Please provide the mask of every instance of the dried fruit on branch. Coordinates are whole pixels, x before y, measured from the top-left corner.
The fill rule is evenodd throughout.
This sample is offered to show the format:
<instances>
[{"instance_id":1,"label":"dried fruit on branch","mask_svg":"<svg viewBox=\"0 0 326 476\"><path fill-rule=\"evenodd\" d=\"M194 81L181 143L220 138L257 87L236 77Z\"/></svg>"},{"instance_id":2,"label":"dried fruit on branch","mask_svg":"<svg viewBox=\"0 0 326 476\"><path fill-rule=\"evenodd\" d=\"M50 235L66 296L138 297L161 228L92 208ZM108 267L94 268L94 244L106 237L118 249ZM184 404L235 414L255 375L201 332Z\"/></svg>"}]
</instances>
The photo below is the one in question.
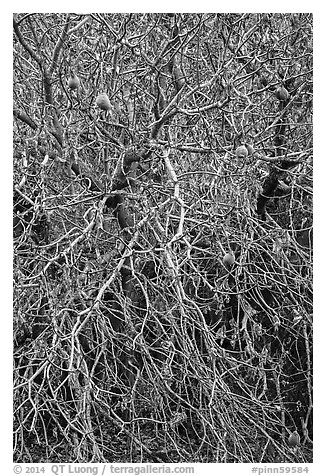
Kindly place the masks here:
<instances>
[{"instance_id":1,"label":"dried fruit on branch","mask_svg":"<svg viewBox=\"0 0 326 476\"><path fill-rule=\"evenodd\" d=\"M285 101L288 100L289 96L289 92L287 90L284 86L280 87L274 93L276 98L281 101Z\"/></svg>"},{"instance_id":2,"label":"dried fruit on branch","mask_svg":"<svg viewBox=\"0 0 326 476\"><path fill-rule=\"evenodd\" d=\"M112 106L109 99L107 94L105 93L100 93L97 98L96 100L96 104L101 110L108 111L112 110Z\"/></svg>"},{"instance_id":3,"label":"dried fruit on branch","mask_svg":"<svg viewBox=\"0 0 326 476\"><path fill-rule=\"evenodd\" d=\"M246 158L248 155L248 150L245 145L242 145L238 147L235 152L238 158Z\"/></svg>"},{"instance_id":4,"label":"dried fruit on branch","mask_svg":"<svg viewBox=\"0 0 326 476\"><path fill-rule=\"evenodd\" d=\"M234 263L235 262L235 258L233 254L232 253L228 253L224 255L223 260L223 265L228 269L230 269Z\"/></svg>"},{"instance_id":5,"label":"dried fruit on branch","mask_svg":"<svg viewBox=\"0 0 326 476\"><path fill-rule=\"evenodd\" d=\"M300 437L297 431L294 431L294 432L290 434L288 441L289 446L291 447L295 447L299 445L300 443Z\"/></svg>"},{"instance_id":6,"label":"dried fruit on branch","mask_svg":"<svg viewBox=\"0 0 326 476\"><path fill-rule=\"evenodd\" d=\"M79 89L80 85L80 80L76 74L72 74L74 75L69 79L68 83L68 87L72 90L76 90Z\"/></svg>"}]
</instances>

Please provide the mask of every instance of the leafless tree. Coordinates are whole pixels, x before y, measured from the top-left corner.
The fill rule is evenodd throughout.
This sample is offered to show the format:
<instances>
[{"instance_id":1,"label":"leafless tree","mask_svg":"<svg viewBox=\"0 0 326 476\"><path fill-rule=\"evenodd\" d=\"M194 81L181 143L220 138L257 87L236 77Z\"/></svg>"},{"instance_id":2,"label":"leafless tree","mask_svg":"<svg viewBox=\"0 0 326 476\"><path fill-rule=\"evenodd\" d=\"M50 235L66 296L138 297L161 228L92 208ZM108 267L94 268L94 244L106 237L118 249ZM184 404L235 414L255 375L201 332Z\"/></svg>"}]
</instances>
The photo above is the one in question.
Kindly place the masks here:
<instances>
[{"instance_id":1,"label":"leafless tree","mask_svg":"<svg viewBox=\"0 0 326 476\"><path fill-rule=\"evenodd\" d=\"M14 396L14 453L16 461L247 462L312 462L312 15L305 14L26 14L14 14ZM298 445L287 439L296 430L301 437Z\"/></svg>"}]
</instances>

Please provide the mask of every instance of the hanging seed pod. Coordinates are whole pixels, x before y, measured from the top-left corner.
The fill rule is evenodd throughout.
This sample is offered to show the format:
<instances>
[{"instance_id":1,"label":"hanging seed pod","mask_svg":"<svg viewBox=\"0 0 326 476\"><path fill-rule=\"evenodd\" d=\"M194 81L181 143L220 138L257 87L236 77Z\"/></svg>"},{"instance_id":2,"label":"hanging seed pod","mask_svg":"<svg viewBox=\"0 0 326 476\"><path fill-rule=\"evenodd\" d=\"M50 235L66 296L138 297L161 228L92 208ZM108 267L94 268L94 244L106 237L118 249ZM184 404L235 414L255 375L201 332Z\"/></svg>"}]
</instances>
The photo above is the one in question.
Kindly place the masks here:
<instances>
[{"instance_id":1,"label":"hanging seed pod","mask_svg":"<svg viewBox=\"0 0 326 476\"><path fill-rule=\"evenodd\" d=\"M101 93L97 96L96 103L97 107L98 107L102 110L107 111L112 110L112 106L106 93Z\"/></svg>"},{"instance_id":2,"label":"hanging seed pod","mask_svg":"<svg viewBox=\"0 0 326 476\"><path fill-rule=\"evenodd\" d=\"M246 143L245 145L248 152L248 154L249 156L253 154L254 154L255 151L253 146L250 144Z\"/></svg>"},{"instance_id":3,"label":"hanging seed pod","mask_svg":"<svg viewBox=\"0 0 326 476\"><path fill-rule=\"evenodd\" d=\"M280 87L274 93L276 98L281 101L285 101L288 100L289 96L289 92L287 90L284 86Z\"/></svg>"},{"instance_id":4,"label":"hanging seed pod","mask_svg":"<svg viewBox=\"0 0 326 476\"><path fill-rule=\"evenodd\" d=\"M297 431L293 431L295 432L291 433L288 439L288 443L290 447L294 447L299 446L300 442L300 437Z\"/></svg>"},{"instance_id":5,"label":"hanging seed pod","mask_svg":"<svg viewBox=\"0 0 326 476\"><path fill-rule=\"evenodd\" d=\"M228 269L230 269L234 263L235 262L235 258L233 254L231 253L226 253L223 258L223 265Z\"/></svg>"},{"instance_id":6,"label":"hanging seed pod","mask_svg":"<svg viewBox=\"0 0 326 476\"><path fill-rule=\"evenodd\" d=\"M246 158L248 155L248 151L245 145L241 145L236 149L235 153L238 158Z\"/></svg>"},{"instance_id":7,"label":"hanging seed pod","mask_svg":"<svg viewBox=\"0 0 326 476\"><path fill-rule=\"evenodd\" d=\"M72 77L70 78L68 82L68 86L71 90L75 90L79 89L80 85L80 80L76 74L74 73Z\"/></svg>"}]
</instances>

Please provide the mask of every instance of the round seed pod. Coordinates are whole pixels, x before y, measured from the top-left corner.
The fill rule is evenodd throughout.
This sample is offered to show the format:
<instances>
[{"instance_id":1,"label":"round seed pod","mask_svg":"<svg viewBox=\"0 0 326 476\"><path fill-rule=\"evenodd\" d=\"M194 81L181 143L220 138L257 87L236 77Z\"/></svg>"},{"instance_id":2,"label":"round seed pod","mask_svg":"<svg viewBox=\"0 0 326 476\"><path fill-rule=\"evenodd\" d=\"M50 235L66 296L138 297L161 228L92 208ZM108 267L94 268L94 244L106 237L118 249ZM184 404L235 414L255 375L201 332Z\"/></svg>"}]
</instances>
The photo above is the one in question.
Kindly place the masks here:
<instances>
[{"instance_id":1,"label":"round seed pod","mask_svg":"<svg viewBox=\"0 0 326 476\"><path fill-rule=\"evenodd\" d=\"M295 432L291 433L288 439L288 443L290 447L295 447L299 445L300 443L300 437L297 431L293 431Z\"/></svg>"},{"instance_id":2,"label":"round seed pod","mask_svg":"<svg viewBox=\"0 0 326 476\"><path fill-rule=\"evenodd\" d=\"M246 143L245 145L247 149L248 153L248 155L251 155L255 152L254 147L250 144Z\"/></svg>"},{"instance_id":3,"label":"round seed pod","mask_svg":"<svg viewBox=\"0 0 326 476\"><path fill-rule=\"evenodd\" d=\"M72 90L76 90L79 89L80 85L80 80L76 74L75 74L69 79L68 83L68 87Z\"/></svg>"},{"instance_id":4,"label":"round seed pod","mask_svg":"<svg viewBox=\"0 0 326 476\"><path fill-rule=\"evenodd\" d=\"M112 110L112 106L106 93L101 93L97 96L96 103L97 107L98 107L102 110L107 111Z\"/></svg>"},{"instance_id":5,"label":"round seed pod","mask_svg":"<svg viewBox=\"0 0 326 476\"><path fill-rule=\"evenodd\" d=\"M248 151L245 145L241 145L236 149L235 153L238 158L246 158L248 155Z\"/></svg>"},{"instance_id":6,"label":"round seed pod","mask_svg":"<svg viewBox=\"0 0 326 476\"><path fill-rule=\"evenodd\" d=\"M226 253L223 258L223 265L228 269L230 269L234 263L235 262L235 258L233 254L231 253Z\"/></svg>"},{"instance_id":7,"label":"round seed pod","mask_svg":"<svg viewBox=\"0 0 326 476\"><path fill-rule=\"evenodd\" d=\"M276 98L281 101L286 101L289 97L289 93L285 87L283 86L276 89L275 93L274 93Z\"/></svg>"}]
</instances>

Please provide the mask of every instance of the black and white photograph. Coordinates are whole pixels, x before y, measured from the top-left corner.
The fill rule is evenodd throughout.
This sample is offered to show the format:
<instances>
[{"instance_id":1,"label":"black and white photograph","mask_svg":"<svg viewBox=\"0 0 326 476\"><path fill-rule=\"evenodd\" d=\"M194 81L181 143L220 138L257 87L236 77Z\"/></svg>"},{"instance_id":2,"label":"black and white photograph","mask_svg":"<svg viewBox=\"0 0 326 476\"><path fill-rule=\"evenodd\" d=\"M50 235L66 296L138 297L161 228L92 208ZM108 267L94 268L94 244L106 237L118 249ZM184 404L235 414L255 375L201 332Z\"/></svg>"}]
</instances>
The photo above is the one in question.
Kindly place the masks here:
<instances>
[{"instance_id":1,"label":"black and white photograph","mask_svg":"<svg viewBox=\"0 0 326 476\"><path fill-rule=\"evenodd\" d=\"M275 464L305 467L313 461L313 13L84 13L14 13L12 36L13 86L13 173L10 194L13 189L13 431L13 462L17 464L66 463L87 465L105 463L168 464L227 463Z\"/></svg>"}]
</instances>

